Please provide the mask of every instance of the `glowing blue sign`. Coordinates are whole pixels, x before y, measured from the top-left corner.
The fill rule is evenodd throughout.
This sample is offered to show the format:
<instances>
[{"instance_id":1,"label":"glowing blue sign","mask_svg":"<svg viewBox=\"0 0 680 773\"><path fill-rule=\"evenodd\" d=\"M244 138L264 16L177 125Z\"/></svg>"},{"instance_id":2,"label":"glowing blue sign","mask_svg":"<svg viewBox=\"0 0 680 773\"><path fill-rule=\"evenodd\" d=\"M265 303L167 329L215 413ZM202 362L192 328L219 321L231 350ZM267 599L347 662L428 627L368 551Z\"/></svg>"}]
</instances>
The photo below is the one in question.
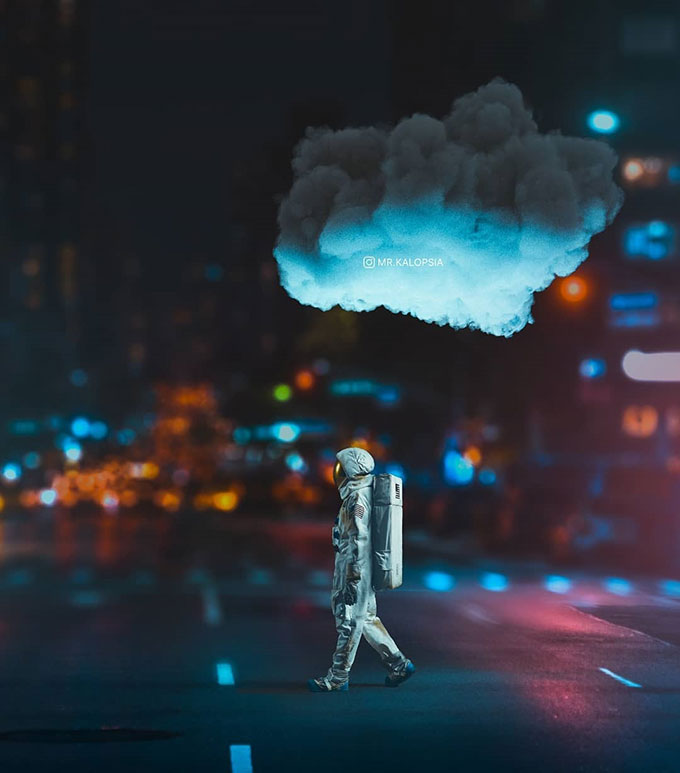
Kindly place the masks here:
<instances>
[{"instance_id":1,"label":"glowing blue sign","mask_svg":"<svg viewBox=\"0 0 680 773\"><path fill-rule=\"evenodd\" d=\"M645 259L655 261L676 257L677 251L676 227L664 221L657 220L646 223L632 225L625 229L623 236L623 250L626 257L633 259Z\"/></svg>"},{"instance_id":2,"label":"glowing blue sign","mask_svg":"<svg viewBox=\"0 0 680 773\"><path fill-rule=\"evenodd\" d=\"M611 296L609 302L611 312L610 323L611 327L626 328L655 327L662 321L659 310L659 295L654 292L634 292L630 293L618 293Z\"/></svg>"},{"instance_id":3,"label":"glowing blue sign","mask_svg":"<svg viewBox=\"0 0 680 773\"><path fill-rule=\"evenodd\" d=\"M614 133L620 126L620 120L617 114L609 110L600 109L592 112L588 115L587 120L588 127L593 131L597 133L608 134Z\"/></svg>"},{"instance_id":4,"label":"glowing blue sign","mask_svg":"<svg viewBox=\"0 0 680 773\"><path fill-rule=\"evenodd\" d=\"M621 293L615 294L610 297L610 308L615 311L626 310L630 310L653 309L658 307L659 301L658 294L653 292L634 292L632 293Z\"/></svg>"},{"instance_id":5,"label":"glowing blue sign","mask_svg":"<svg viewBox=\"0 0 680 773\"><path fill-rule=\"evenodd\" d=\"M373 395L377 387L376 383L370 380L361 379L363 380L336 380L331 383L330 388L331 394L339 396L346 396L350 395L354 396Z\"/></svg>"},{"instance_id":6,"label":"glowing blue sign","mask_svg":"<svg viewBox=\"0 0 680 773\"><path fill-rule=\"evenodd\" d=\"M658 326L661 320L659 312L655 310L647 310L645 311L631 311L614 314L610 321L610 326L618 328L648 328Z\"/></svg>"}]
</instances>

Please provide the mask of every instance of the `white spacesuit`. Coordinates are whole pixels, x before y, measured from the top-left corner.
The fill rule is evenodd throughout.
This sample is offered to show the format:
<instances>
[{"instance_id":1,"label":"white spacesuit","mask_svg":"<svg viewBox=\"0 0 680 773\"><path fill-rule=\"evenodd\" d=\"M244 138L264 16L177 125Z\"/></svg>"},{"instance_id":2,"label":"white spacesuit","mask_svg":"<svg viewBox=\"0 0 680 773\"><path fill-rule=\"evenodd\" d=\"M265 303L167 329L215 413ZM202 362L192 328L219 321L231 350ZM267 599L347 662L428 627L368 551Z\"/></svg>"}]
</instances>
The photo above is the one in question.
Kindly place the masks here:
<instances>
[{"instance_id":1,"label":"white spacesuit","mask_svg":"<svg viewBox=\"0 0 680 773\"><path fill-rule=\"evenodd\" d=\"M416 668L400 651L376 614L376 598L371 576L372 560L370 531L372 507L374 458L362 448L346 448L337 453L335 476L342 502L333 530L333 544L336 554L331 601L338 637L331 667L325 677L309 680L308 687L312 692L327 692L347 689L349 674L362 634L370 645L377 651L389 673L385 681L387 686L395 687L413 674Z\"/></svg>"}]
</instances>

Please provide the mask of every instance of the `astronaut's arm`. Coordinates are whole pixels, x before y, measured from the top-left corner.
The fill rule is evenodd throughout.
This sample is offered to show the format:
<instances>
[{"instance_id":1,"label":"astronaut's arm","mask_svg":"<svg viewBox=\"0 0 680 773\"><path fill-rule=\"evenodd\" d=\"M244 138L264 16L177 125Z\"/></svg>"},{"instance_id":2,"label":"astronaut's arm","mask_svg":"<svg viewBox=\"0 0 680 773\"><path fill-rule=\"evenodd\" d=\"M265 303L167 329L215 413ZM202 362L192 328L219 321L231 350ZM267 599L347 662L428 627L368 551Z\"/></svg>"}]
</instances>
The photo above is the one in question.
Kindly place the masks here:
<instances>
[{"instance_id":1,"label":"astronaut's arm","mask_svg":"<svg viewBox=\"0 0 680 773\"><path fill-rule=\"evenodd\" d=\"M367 524L368 518L365 507L358 495L348 501L348 513L351 519L348 533L350 548L350 559L347 569L346 584L356 586L361 579L363 569L368 566L370 546L370 537Z\"/></svg>"}]
</instances>

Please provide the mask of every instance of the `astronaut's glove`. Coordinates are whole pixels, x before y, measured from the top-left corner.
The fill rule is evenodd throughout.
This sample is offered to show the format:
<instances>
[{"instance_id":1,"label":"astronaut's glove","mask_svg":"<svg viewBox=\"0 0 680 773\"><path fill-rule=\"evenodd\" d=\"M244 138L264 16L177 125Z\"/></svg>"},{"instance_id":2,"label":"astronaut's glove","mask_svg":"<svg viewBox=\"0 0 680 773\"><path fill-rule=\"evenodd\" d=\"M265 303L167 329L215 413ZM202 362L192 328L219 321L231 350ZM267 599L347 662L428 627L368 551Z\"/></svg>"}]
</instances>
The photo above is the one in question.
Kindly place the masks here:
<instances>
[{"instance_id":1,"label":"astronaut's glove","mask_svg":"<svg viewBox=\"0 0 680 773\"><path fill-rule=\"evenodd\" d=\"M356 583L351 582L347 582L343 590L342 599L345 605L350 606L355 604L357 600L357 587Z\"/></svg>"}]
</instances>

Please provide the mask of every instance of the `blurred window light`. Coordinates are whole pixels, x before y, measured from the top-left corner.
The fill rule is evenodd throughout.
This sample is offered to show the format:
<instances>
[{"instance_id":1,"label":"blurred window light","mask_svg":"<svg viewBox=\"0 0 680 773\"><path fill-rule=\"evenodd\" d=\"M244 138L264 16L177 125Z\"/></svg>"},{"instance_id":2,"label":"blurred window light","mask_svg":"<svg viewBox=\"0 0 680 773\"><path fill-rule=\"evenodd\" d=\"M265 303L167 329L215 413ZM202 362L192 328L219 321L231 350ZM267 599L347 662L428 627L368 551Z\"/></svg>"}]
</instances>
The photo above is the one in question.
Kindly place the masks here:
<instances>
[{"instance_id":1,"label":"blurred window light","mask_svg":"<svg viewBox=\"0 0 680 773\"><path fill-rule=\"evenodd\" d=\"M646 406L630 405L625 408L622 417L622 429L624 433L632 437L645 438L652 436L656 431L658 424L658 411L652 406Z\"/></svg>"},{"instance_id":2,"label":"blurred window light","mask_svg":"<svg viewBox=\"0 0 680 773\"><path fill-rule=\"evenodd\" d=\"M587 124L590 129L596 133L609 134L616 132L620 125L620 120L617 114L612 111L604 109L598 109L590 113L587 118Z\"/></svg>"},{"instance_id":3,"label":"blurred window light","mask_svg":"<svg viewBox=\"0 0 680 773\"><path fill-rule=\"evenodd\" d=\"M50 506L54 505L57 500L57 492L52 489L45 489L40 492L39 497L40 501L43 505Z\"/></svg>"},{"instance_id":4,"label":"blurred window light","mask_svg":"<svg viewBox=\"0 0 680 773\"><path fill-rule=\"evenodd\" d=\"M492 572L485 572L480 579L480 586L487 590L494 592L502 592L508 589L509 583L507 577L503 574Z\"/></svg>"},{"instance_id":5,"label":"blurred window light","mask_svg":"<svg viewBox=\"0 0 680 773\"><path fill-rule=\"evenodd\" d=\"M586 358L581 361L579 368L579 372L582 377L586 379L598 379L603 377L606 373L606 361L600 358Z\"/></svg>"},{"instance_id":6,"label":"blurred window light","mask_svg":"<svg viewBox=\"0 0 680 773\"><path fill-rule=\"evenodd\" d=\"M373 395L376 390L376 385L374 381L363 379L357 380L338 380L331 382L330 389L331 394L338 396L355 395L353 396Z\"/></svg>"},{"instance_id":7,"label":"blurred window light","mask_svg":"<svg viewBox=\"0 0 680 773\"><path fill-rule=\"evenodd\" d=\"M207 264L204 269L204 276L207 281L214 282L219 282L223 277L224 272L223 267L218 264Z\"/></svg>"},{"instance_id":8,"label":"blurred window light","mask_svg":"<svg viewBox=\"0 0 680 773\"><path fill-rule=\"evenodd\" d=\"M103 439L107 436L108 432L108 426L104 422L100 421L93 421L90 427L90 434L93 438L98 440Z\"/></svg>"},{"instance_id":9,"label":"blurred window light","mask_svg":"<svg viewBox=\"0 0 680 773\"><path fill-rule=\"evenodd\" d=\"M127 446L131 445L134 441L136 437L136 433L133 429L129 428L124 428L119 430L116 436L119 443Z\"/></svg>"},{"instance_id":10,"label":"blurred window light","mask_svg":"<svg viewBox=\"0 0 680 773\"><path fill-rule=\"evenodd\" d=\"M41 457L39 453L35 452L29 452L24 455L23 459L23 463L26 468L31 469L36 469L40 466L41 462Z\"/></svg>"},{"instance_id":11,"label":"blurred window light","mask_svg":"<svg viewBox=\"0 0 680 773\"><path fill-rule=\"evenodd\" d=\"M70 382L73 386L79 387L83 387L87 385L88 381L88 374L82 369L78 368L71 371L69 378Z\"/></svg>"},{"instance_id":12,"label":"blurred window light","mask_svg":"<svg viewBox=\"0 0 680 773\"><path fill-rule=\"evenodd\" d=\"M233 430L233 439L236 444L242 445L248 443L251 437L251 432L248 428L242 427L238 427Z\"/></svg>"},{"instance_id":13,"label":"blurred window light","mask_svg":"<svg viewBox=\"0 0 680 773\"><path fill-rule=\"evenodd\" d=\"M376 398L379 403L383 405L396 405L401 400L401 390L396 386L390 385L379 386L376 392Z\"/></svg>"},{"instance_id":14,"label":"blurred window light","mask_svg":"<svg viewBox=\"0 0 680 773\"><path fill-rule=\"evenodd\" d=\"M327 375L330 369L330 364L328 360L324 358L319 358L314 361L313 366L313 370L316 375Z\"/></svg>"},{"instance_id":15,"label":"blurred window light","mask_svg":"<svg viewBox=\"0 0 680 773\"><path fill-rule=\"evenodd\" d=\"M273 390L273 396L276 401L281 402L285 402L291 399L292 395L292 391L291 387L287 384L282 383L276 385Z\"/></svg>"},{"instance_id":16,"label":"blurred window light","mask_svg":"<svg viewBox=\"0 0 680 773\"><path fill-rule=\"evenodd\" d=\"M293 442L300 436L300 428L297 424L285 422L281 422L273 425L271 428L271 434L274 439L283 442Z\"/></svg>"},{"instance_id":17,"label":"blurred window light","mask_svg":"<svg viewBox=\"0 0 680 773\"><path fill-rule=\"evenodd\" d=\"M71 430L72 434L79 438L83 438L87 436L90 432L90 424L89 420L84 417L77 417L72 421L71 426Z\"/></svg>"},{"instance_id":18,"label":"blurred window light","mask_svg":"<svg viewBox=\"0 0 680 773\"><path fill-rule=\"evenodd\" d=\"M676 228L673 224L660 220L655 220L644 223L633 223L623 231L623 252L626 257L632 259L642 259L656 261L674 258L677 254L677 247Z\"/></svg>"},{"instance_id":19,"label":"blurred window light","mask_svg":"<svg viewBox=\"0 0 680 773\"><path fill-rule=\"evenodd\" d=\"M623 596L629 594L632 590L632 586L631 582L623 578L613 577L609 577L604 580L604 586L607 591L615 595Z\"/></svg>"},{"instance_id":20,"label":"blurred window light","mask_svg":"<svg viewBox=\"0 0 680 773\"><path fill-rule=\"evenodd\" d=\"M657 293L653 292L634 292L632 293L618 293L611 295L609 303L611 310L615 311L628 310L644 310L657 308L659 304L659 298Z\"/></svg>"},{"instance_id":21,"label":"blurred window light","mask_svg":"<svg viewBox=\"0 0 680 773\"><path fill-rule=\"evenodd\" d=\"M659 382L680 382L680 352L665 352L645 353L631 349L624 356L621 363L624 374L630 379L636 381Z\"/></svg>"},{"instance_id":22,"label":"blurred window light","mask_svg":"<svg viewBox=\"0 0 680 773\"><path fill-rule=\"evenodd\" d=\"M474 475L474 465L456 450L450 449L444 455L443 463L444 461L443 475L446 482L451 485L466 485L472 482Z\"/></svg>"},{"instance_id":23,"label":"blurred window light","mask_svg":"<svg viewBox=\"0 0 680 773\"><path fill-rule=\"evenodd\" d=\"M39 423L36 421L28 419L18 419L20 420L15 420L10 423L10 430L12 434L19 435L30 435L37 434L39 430Z\"/></svg>"},{"instance_id":24,"label":"blurred window light","mask_svg":"<svg viewBox=\"0 0 680 773\"><path fill-rule=\"evenodd\" d=\"M559 288L561 296L564 300L570 303L575 303L583 301L587 296L588 292L588 288L587 284L583 278L576 276L572 276L564 278L560 281Z\"/></svg>"},{"instance_id":25,"label":"blurred window light","mask_svg":"<svg viewBox=\"0 0 680 773\"><path fill-rule=\"evenodd\" d=\"M492 485L496 483L497 477L495 470L488 468L483 468L479 470L478 477L479 483L483 485Z\"/></svg>"},{"instance_id":26,"label":"blurred window light","mask_svg":"<svg viewBox=\"0 0 680 773\"><path fill-rule=\"evenodd\" d=\"M21 475L21 468L19 464L12 462L8 462L3 466L2 471L2 475L4 479L8 482L14 482L20 479Z\"/></svg>"},{"instance_id":27,"label":"blurred window light","mask_svg":"<svg viewBox=\"0 0 680 773\"><path fill-rule=\"evenodd\" d=\"M557 575L548 575L544 581L544 587L549 591L553 593L563 594L568 593L572 586L571 580L565 577Z\"/></svg>"},{"instance_id":28,"label":"blurred window light","mask_svg":"<svg viewBox=\"0 0 680 773\"><path fill-rule=\"evenodd\" d=\"M427 589L439 592L444 592L451 591L455 585L455 578L448 573L437 571L430 571L425 574L423 581L424 585Z\"/></svg>"},{"instance_id":29,"label":"blurred window light","mask_svg":"<svg viewBox=\"0 0 680 773\"><path fill-rule=\"evenodd\" d=\"M680 165L676 164L672 164L668 169L667 174L668 180L670 184L674 185L680 183Z\"/></svg>"}]
</instances>

